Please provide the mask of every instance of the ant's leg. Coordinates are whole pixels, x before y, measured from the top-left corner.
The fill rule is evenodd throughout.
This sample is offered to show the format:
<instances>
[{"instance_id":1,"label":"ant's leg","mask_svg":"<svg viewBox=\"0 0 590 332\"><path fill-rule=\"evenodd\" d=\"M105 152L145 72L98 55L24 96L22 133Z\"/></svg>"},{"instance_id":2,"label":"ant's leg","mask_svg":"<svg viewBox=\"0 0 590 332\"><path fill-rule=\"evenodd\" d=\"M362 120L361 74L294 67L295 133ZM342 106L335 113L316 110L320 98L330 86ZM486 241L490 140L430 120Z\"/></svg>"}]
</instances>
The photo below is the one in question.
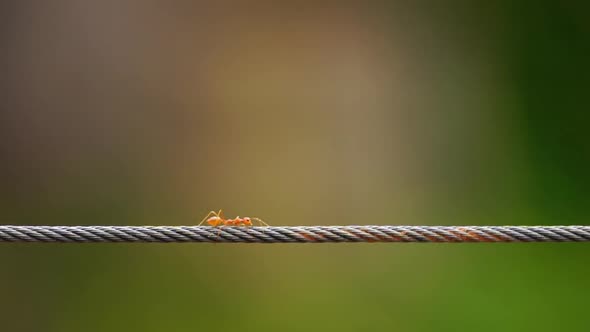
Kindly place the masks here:
<instances>
[{"instance_id":1,"label":"ant's leg","mask_svg":"<svg viewBox=\"0 0 590 332\"><path fill-rule=\"evenodd\" d=\"M217 236L220 237L221 232L222 228L226 226L227 225L222 225L216 228L218 228Z\"/></svg>"},{"instance_id":2,"label":"ant's leg","mask_svg":"<svg viewBox=\"0 0 590 332\"><path fill-rule=\"evenodd\" d=\"M254 218L256 217L250 219L255 220L260 223L261 226L271 226L269 225L265 222L259 218Z\"/></svg>"},{"instance_id":3,"label":"ant's leg","mask_svg":"<svg viewBox=\"0 0 590 332\"><path fill-rule=\"evenodd\" d=\"M199 226L203 224L211 215L219 217L219 213L214 211L210 211L206 216L197 226ZM221 210L220 211L221 213Z\"/></svg>"},{"instance_id":4,"label":"ant's leg","mask_svg":"<svg viewBox=\"0 0 590 332\"><path fill-rule=\"evenodd\" d=\"M217 215L217 212L213 211L210 211L197 226L199 226L203 224L212 214L215 216Z\"/></svg>"}]
</instances>

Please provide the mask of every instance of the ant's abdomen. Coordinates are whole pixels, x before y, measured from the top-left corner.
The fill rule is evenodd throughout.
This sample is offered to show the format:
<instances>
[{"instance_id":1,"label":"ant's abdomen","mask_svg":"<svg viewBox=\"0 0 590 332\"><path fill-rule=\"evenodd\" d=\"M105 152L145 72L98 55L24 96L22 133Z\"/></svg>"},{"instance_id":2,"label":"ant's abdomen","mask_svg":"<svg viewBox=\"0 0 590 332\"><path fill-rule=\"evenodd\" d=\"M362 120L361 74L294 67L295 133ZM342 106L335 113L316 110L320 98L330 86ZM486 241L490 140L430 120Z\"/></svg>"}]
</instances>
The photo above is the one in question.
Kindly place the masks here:
<instances>
[{"instance_id":1,"label":"ant's abdomen","mask_svg":"<svg viewBox=\"0 0 590 332\"><path fill-rule=\"evenodd\" d=\"M218 225L222 222L221 218L217 217L212 217L208 219L207 218L207 223L210 225L214 227Z\"/></svg>"}]
</instances>

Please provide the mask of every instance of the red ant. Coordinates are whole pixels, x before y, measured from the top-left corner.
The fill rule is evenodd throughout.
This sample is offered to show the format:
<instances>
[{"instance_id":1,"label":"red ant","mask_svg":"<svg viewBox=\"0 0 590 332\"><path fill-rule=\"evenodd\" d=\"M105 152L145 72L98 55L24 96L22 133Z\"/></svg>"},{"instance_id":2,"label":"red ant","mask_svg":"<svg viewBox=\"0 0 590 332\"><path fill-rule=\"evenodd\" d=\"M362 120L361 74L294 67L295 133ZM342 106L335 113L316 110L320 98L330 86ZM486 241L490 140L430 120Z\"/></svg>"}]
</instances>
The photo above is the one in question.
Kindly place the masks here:
<instances>
[{"instance_id":1,"label":"red ant","mask_svg":"<svg viewBox=\"0 0 590 332\"><path fill-rule=\"evenodd\" d=\"M199 226L206 221L210 225L213 227L236 226L253 226L252 220L256 221L262 226L270 226L259 218L255 218L247 217L241 218L238 216L233 219L227 219L225 218L222 210L220 208L219 212L211 211L205 217L198 225Z\"/></svg>"}]
</instances>

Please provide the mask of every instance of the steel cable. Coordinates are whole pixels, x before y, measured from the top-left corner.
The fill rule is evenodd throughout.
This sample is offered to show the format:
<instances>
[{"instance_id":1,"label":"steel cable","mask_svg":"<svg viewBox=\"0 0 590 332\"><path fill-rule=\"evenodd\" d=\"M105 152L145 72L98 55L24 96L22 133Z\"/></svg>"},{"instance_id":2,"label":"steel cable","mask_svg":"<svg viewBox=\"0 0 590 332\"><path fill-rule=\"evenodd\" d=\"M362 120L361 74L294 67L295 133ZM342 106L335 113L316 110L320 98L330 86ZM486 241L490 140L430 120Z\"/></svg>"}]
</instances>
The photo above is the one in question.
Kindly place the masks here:
<instances>
[{"instance_id":1,"label":"steel cable","mask_svg":"<svg viewBox=\"0 0 590 332\"><path fill-rule=\"evenodd\" d=\"M348 242L528 242L590 242L590 226L375 226L303 226L281 227L239 227L235 226L221 227L197 226L24 226L2 225L0 229L0 242L47 242L70 243L115 242L211 242L234 243L325 243Z\"/></svg>"}]
</instances>

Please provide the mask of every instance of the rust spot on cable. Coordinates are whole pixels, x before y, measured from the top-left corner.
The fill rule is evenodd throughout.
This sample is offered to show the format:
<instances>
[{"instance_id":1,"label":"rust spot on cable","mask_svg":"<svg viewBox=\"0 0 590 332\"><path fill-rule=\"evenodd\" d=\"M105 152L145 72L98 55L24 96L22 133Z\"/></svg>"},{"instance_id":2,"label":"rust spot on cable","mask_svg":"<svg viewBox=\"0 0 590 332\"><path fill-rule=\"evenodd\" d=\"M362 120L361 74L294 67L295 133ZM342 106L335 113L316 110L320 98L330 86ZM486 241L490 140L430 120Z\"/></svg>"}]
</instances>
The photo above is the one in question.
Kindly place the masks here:
<instances>
[{"instance_id":1,"label":"rust spot on cable","mask_svg":"<svg viewBox=\"0 0 590 332\"><path fill-rule=\"evenodd\" d=\"M387 234L386 235L376 234L369 233L368 231L364 230L363 230L375 238L377 238L377 240L373 239L367 239L367 241L374 242L401 242L400 239L395 236Z\"/></svg>"},{"instance_id":2,"label":"rust spot on cable","mask_svg":"<svg viewBox=\"0 0 590 332\"><path fill-rule=\"evenodd\" d=\"M317 238L310 235L306 233L300 232L296 233L304 237L308 240L312 242L317 242L318 240ZM321 237L322 239L326 238L319 234L314 234L318 237Z\"/></svg>"},{"instance_id":3,"label":"rust spot on cable","mask_svg":"<svg viewBox=\"0 0 590 332\"><path fill-rule=\"evenodd\" d=\"M367 242L373 243L375 242L384 241L382 238L376 235L373 235L369 233L359 233L361 234L354 233L347 231L347 233L354 237L359 237L366 241Z\"/></svg>"},{"instance_id":4,"label":"rust spot on cable","mask_svg":"<svg viewBox=\"0 0 590 332\"><path fill-rule=\"evenodd\" d=\"M456 238L453 238L448 236L444 236L448 241L455 242L472 242L475 240L474 239L470 237L465 235L463 231L455 230L449 230L448 232L454 235L455 235Z\"/></svg>"},{"instance_id":5,"label":"rust spot on cable","mask_svg":"<svg viewBox=\"0 0 590 332\"><path fill-rule=\"evenodd\" d=\"M492 240L486 237L483 237L475 232L474 232L463 227L458 227L457 230L461 232L464 232L462 233L454 233L456 234L464 240L466 241L473 242L493 242ZM463 234L464 233L468 234L467 235L467 236Z\"/></svg>"},{"instance_id":6,"label":"rust spot on cable","mask_svg":"<svg viewBox=\"0 0 590 332\"><path fill-rule=\"evenodd\" d=\"M374 236L379 239L380 242L400 242L400 239L394 236L384 236L375 234Z\"/></svg>"},{"instance_id":7,"label":"rust spot on cable","mask_svg":"<svg viewBox=\"0 0 590 332\"><path fill-rule=\"evenodd\" d=\"M423 236L429 240L431 242L440 242L440 239L439 238L435 236L427 235L422 234L422 236Z\"/></svg>"},{"instance_id":8,"label":"rust spot on cable","mask_svg":"<svg viewBox=\"0 0 590 332\"><path fill-rule=\"evenodd\" d=\"M384 240L380 238L378 239L373 238L364 236L362 238L367 242L371 243L380 242L378 241L382 241Z\"/></svg>"},{"instance_id":9,"label":"rust spot on cable","mask_svg":"<svg viewBox=\"0 0 590 332\"><path fill-rule=\"evenodd\" d=\"M401 231L399 236L397 235L390 235L390 237L394 239L397 242L408 242L407 238L406 240L407 231Z\"/></svg>"}]
</instances>

